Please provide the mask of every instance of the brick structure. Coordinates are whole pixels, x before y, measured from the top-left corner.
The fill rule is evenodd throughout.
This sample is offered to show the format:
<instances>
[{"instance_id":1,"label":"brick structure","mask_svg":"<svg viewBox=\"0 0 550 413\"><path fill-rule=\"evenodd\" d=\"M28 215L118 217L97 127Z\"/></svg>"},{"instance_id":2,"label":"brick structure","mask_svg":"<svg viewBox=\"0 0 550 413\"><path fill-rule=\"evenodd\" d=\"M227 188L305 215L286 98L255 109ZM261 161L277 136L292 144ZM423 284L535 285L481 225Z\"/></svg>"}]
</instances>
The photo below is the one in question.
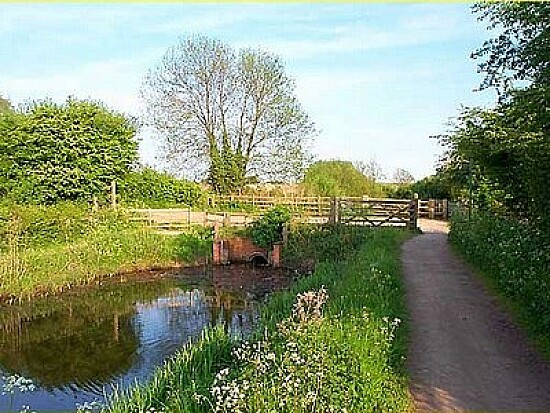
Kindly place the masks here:
<instances>
[{"instance_id":1,"label":"brick structure","mask_svg":"<svg viewBox=\"0 0 550 413\"><path fill-rule=\"evenodd\" d=\"M251 239L243 237L234 237L227 240L215 239L213 246L213 265L223 265L231 263L246 263L250 262L270 264L275 267L281 266L281 250L282 244L278 243L274 245L271 252L254 244Z\"/></svg>"}]
</instances>

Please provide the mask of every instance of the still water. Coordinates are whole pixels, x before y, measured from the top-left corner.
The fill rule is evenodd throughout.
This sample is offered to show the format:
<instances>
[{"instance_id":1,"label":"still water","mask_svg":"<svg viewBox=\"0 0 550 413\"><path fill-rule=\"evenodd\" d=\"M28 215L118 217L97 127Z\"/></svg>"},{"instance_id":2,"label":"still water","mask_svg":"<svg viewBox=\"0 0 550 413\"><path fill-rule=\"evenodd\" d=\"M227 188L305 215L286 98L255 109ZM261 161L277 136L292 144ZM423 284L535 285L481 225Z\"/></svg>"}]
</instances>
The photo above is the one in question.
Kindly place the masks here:
<instances>
[{"instance_id":1,"label":"still water","mask_svg":"<svg viewBox=\"0 0 550 413\"><path fill-rule=\"evenodd\" d=\"M74 410L76 405L97 400L102 402L115 386L125 388L137 381L142 382L151 376L152 372L184 344L198 337L205 328L223 324L233 336L242 336L250 333L257 320L257 305L269 292L286 287L292 280L281 270L243 266L231 266L197 270L186 269L121 283L107 282L96 288L46 299L40 299L26 305L0 307L0 389L5 387L7 377L17 375L31 379L36 387L33 391L23 393L16 389L14 394L0 395L0 411L19 411L25 404L35 411L48 410Z\"/></svg>"}]
</instances>

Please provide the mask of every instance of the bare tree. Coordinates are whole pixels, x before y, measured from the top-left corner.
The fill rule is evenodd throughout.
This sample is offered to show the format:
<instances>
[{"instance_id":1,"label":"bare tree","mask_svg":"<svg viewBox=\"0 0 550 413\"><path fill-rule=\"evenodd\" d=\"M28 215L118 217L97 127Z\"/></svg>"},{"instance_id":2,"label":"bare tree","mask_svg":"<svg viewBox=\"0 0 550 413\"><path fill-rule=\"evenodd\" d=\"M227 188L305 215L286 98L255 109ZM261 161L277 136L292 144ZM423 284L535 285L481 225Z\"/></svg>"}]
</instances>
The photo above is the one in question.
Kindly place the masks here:
<instances>
[{"instance_id":1,"label":"bare tree","mask_svg":"<svg viewBox=\"0 0 550 413\"><path fill-rule=\"evenodd\" d=\"M293 80L286 75L283 65L278 57L263 51L247 49L236 52L224 43L201 36L195 36L180 40L178 44L169 49L158 66L149 73L142 88L142 95L146 102L148 123L156 129L163 141L164 155L169 162L187 176L207 177L215 191L228 192L239 188L244 184L246 177L253 176L266 180L291 181L299 178L307 165L309 159L307 144L314 132L314 127L300 105L294 93L295 87Z\"/></svg>"},{"instance_id":2,"label":"bare tree","mask_svg":"<svg viewBox=\"0 0 550 413\"><path fill-rule=\"evenodd\" d=\"M354 162L354 167L364 175L374 181L379 182L385 178L385 174L383 172L382 168L378 162L374 159L370 159L366 161L358 161Z\"/></svg>"},{"instance_id":3,"label":"bare tree","mask_svg":"<svg viewBox=\"0 0 550 413\"><path fill-rule=\"evenodd\" d=\"M400 168L397 168L393 175L393 180L395 183L404 184L409 184L414 182L415 180L414 176L408 171L404 169Z\"/></svg>"}]
</instances>

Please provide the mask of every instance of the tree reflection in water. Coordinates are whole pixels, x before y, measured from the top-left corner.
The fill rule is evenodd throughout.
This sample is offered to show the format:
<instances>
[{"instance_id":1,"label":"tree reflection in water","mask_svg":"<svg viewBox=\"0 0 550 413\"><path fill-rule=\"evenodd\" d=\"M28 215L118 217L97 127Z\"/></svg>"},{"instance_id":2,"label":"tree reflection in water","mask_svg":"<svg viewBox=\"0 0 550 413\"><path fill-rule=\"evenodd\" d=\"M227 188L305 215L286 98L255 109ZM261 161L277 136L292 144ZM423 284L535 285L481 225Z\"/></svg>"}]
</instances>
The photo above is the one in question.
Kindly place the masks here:
<instances>
[{"instance_id":1,"label":"tree reflection in water","mask_svg":"<svg viewBox=\"0 0 550 413\"><path fill-rule=\"evenodd\" d=\"M256 320L255 304L269 292L287 286L291 279L281 270L243 266L229 266L201 270L187 269L164 274L160 277L117 284L108 283L98 288L35 301L17 306L0 307L0 369L3 376L18 374L32 379L39 389L34 392L19 396L18 403L30 405L32 409L74 408L76 402L86 401L102 395L114 384L128 385L136 379L142 380L150 375L153 370L185 343L199 336L203 329L223 323L231 334L237 336L246 335L251 331ZM7 396L0 396L0 410L7 408Z\"/></svg>"}]
</instances>

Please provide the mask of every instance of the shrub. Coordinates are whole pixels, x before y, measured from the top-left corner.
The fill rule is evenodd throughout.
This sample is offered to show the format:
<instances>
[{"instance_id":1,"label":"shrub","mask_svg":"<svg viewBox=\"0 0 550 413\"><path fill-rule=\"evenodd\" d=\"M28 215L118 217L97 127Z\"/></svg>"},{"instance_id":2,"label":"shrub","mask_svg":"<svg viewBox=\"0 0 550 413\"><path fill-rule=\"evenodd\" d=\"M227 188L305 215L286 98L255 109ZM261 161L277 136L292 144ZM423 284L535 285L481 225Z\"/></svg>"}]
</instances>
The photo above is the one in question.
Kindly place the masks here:
<instances>
[{"instance_id":1,"label":"shrub","mask_svg":"<svg viewBox=\"0 0 550 413\"><path fill-rule=\"evenodd\" d=\"M132 121L96 102L73 100L69 99L65 104L57 104L50 102L32 103L24 111L12 112L0 116L0 176L4 177L0 182L3 192L16 202L23 203L53 203L63 200L89 200L92 196L105 194L109 183L124 176L138 157L135 135L136 130Z\"/></svg>"},{"instance_id":2,"label":"shrub","mask_svg":"<svg viewBox=\"0 0 550 413\"><path fill-rule=\"evenodd\" d=\"M486 214L474 214L470 221L455 216L451 226L450 239L453 245L487 277L497 292L508 299L520 320L548 354L550 354L550 273L550 235L541 229L521 223L512 219L493 216Z\"/></svg>"},{"instance_id":3,"label":"shrub","mask_svg":"<svg viewBox=\"0 0 550 413\"><path fill-rule=\"evenodd\" d=\"M193 207L205 204L205 196L204 192L198 184L174 177L166 173L158 172L150 168L146 168L140 171L131 172L124 177L118 184L119 195L121 202L125 205L135 207L143 207L162 208L174 206L188 206Z\"/></svg>"},{"instance_id":4,"label":"shrub","mask_svg":"<svg viewBox=\"0 0 550 413\"><path fill-rule=\"evenodd\" d=\"M303 181L304 186L307 192L322 196L357 196L368 195L374 197L379 197L384 195L383 187L372 179L366 176L361 172L349 161L332 160L316 162L309 167L306 172Z\"/></svg>"},{"instance_id":5,"label":"shrub","mask_svg":"<svg viewBox=\"0 0 550 413\"><path fill-rule=\"evenodd\" d=\"M175 242L175 254L178 259L184 262L191 263L195 262L198 259L209 259L212 253L212 232L210 228L200 227L194 227L188 231L177 236Z\"/></svg>"},{"instance_id":6,"label":"shrub","mask_svg":"<svg viewBox=\"0 0 550 413\"><path fill-rule=\"evenodd\" d=\"M267 212L258 220L253 223L251 230L252 239L255 244L264 248L270 248L276 242L281 240L281 234L282 226L290 221L291 215L288 209L283 206L275 206Z\"/></svg>"}]
</instances>

